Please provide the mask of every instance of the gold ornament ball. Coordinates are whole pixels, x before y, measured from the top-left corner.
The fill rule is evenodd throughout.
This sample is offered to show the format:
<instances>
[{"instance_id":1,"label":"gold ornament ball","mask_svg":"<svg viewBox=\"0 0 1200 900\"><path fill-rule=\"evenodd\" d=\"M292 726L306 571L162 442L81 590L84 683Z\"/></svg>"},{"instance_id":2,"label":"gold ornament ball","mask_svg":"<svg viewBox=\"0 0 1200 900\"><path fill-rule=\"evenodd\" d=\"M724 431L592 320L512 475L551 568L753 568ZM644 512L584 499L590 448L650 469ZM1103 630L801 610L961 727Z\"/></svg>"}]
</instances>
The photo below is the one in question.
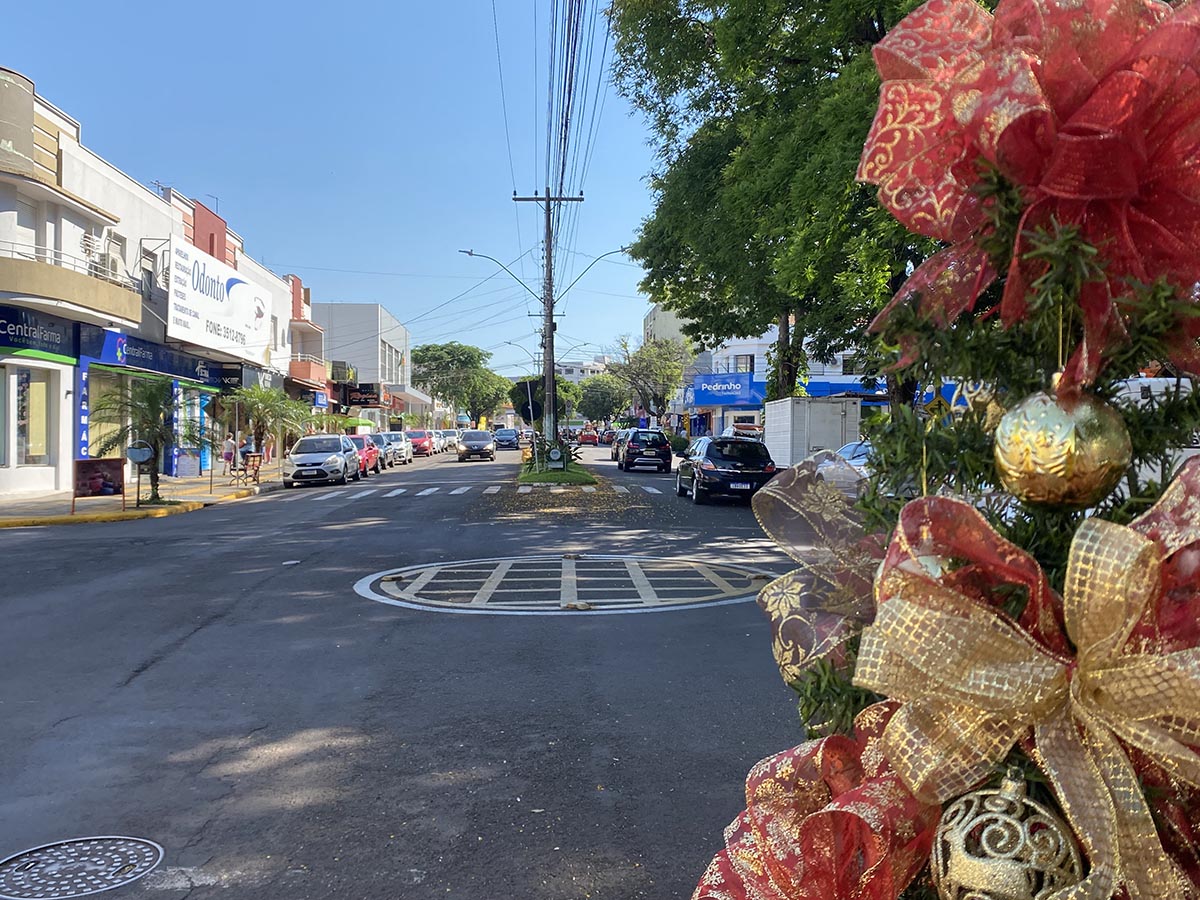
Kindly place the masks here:
<instances>
[{"instance_id":1,"label":"gold ornament ball","mask_svg":"<svg viewBox=\"0 0 1200 900\"><path fill-rule=\"evenodd\" d=\"M931 872L940 900L1043 900L1055 892L1079 883L1084 876L1078 847L1068 826L1056 814L1026 797L1026 784L1011 772L998 790L977 790L958 799L945 810L936 831L931 861Z\"/></svg>"},{"instance_id":2,"label":"gold ornament ball","mask_svg":"<svg viewBox=\"0 0 1200 900\"><path fill-rule=\"evenodd\" d=\"M995 434L994 457L1000 480L1006 490L1027 503L1085 509L1107 496L1119 482L1130 464L1132 452L1130 437L1121 416L1109 405L1093 397L1084 397L1068 408L1049 393L1039 393L1027 398L1003 415Z\"/></svg>"}]
</instances>

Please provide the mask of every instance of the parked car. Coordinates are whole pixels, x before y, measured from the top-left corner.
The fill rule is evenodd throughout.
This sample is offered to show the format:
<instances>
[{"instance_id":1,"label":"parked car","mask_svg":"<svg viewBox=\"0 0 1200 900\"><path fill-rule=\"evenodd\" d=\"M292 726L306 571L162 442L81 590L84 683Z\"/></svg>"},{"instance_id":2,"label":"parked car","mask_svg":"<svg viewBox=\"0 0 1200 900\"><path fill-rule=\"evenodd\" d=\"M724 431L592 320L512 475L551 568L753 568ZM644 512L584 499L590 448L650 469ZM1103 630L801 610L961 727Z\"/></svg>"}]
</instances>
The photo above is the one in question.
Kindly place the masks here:
<instances>
[{"instance_id":1,"label":"parked car","mask_svg":"<svg viewBox=\"0 0 1200 900\"><path fill-rule=\"evenodd\" d=\"M302 483L330 483L344 484L349 480L359 480L361 467L357 448L347 436L334 434L330 435L322 434L302 437L292 447L286 455L283 482L286 488Z\"/></svg>"},{"instance_id":2,"label":"parked car","mask_svg":"<svg viewBox=\"0 0 1200 900\"><path fill-rule=\"evenodd\" d=\"M414 455L432 456L437 452L435 439L432 431L420 430L410 430L405 432L412 445Z\"/></svg>"},{"instance_id":3,"label":"parked car","mask_svg":"<svg viewBox=\"0 0 1200 900\"><path fill-rule=\"evenodd\" d=\"M367 435L380 451L380 460L383 468L392 468L398 463L398 451L383 433L374 433Z\"/></svg>"},{"instance_id":4,"label":"parked car","mask_svg":"<svg viewBox=\"0 0 1200 900\"><path fill-rule=\"evenodd\" d=\"M598 438L599 444L606 445L611 445L614 441L618 432L613 429L607 429L600 432Z\"/></svg>"},{"instance_id":5,"label":"parked car","mask_svg":"<svg viewBox=\"0 0 1200 900\"><path fill-rule=\"evenodd\" d=\"M616 432L610 451L611 459L616 462L621 449L624 443L633 429L623 429Z\"/></svg>"},{"instance_id":6,"label":"parked car","mask_svg":"<svg viewBox=\"0 0 1200 900\"><path fill-rule=\"evenodd\" d=\"M617 460L619 468L628 471L639 465L655 465L662 472L670 472L672 465L672 453L670 443L664 432L639 429L630 429L629 434L622 440Z\"/></svg>"},{"instance_id":7,"label":"parked car","mask_svg":"<svg viewBox=\"0 0 1200 900\"><path fill-rule=\"evenodd\" d=\"M726 427L722 432L721 437L736 437L747 438L762 441L764 434L764 426L751 423L735 423Z\"/></svg>"},{"instance_id":8,"label":"parked car","mask_svg":"<svg viewBox=\"0 0 1200 900\"><path fill-rule=\"evenodd\" d=\"M595 430L585 429L579 434L579 445L590 445L597 446L599 443L599 438L598 434Z\"/></svg>"},{"instance_id":9,"label":"parked car","mask_svg":"<svg viewBox=\"0 0 1200 900\"><path fill-rule=\"evenodd\" d=\"M381 454L379 449L369 435L351 435L350 439L359 451L360 463L360 472L365 478L369 470L378 474L382 471Z\"/></svg>"},{"instance_id":10,"label":"parked car","mask_svg":"<svg viewBox=\"0 0 1200 900\"><path fill-rule=\"evenodd\" d=\"M535 430L529 427L521 429L521 438L527 442L532 443L534 438Z\"/></svg>"},{"instance_id":11,"label":"parked car","mask_svg":"<svg viewBox=\"0 0 1200 900\"><path fill-rule=\"evenodd\" d=\"M401 431L397 432L386 432L382 434L397 448L398 460L401 465L406 465L411 464L414 460L414 453L412 443L408 438L406 432Z\"/></svg>"},{"instance_id":12,"label":"parked car","mask_svg":"<svg viewBox=\"0 0 1200 900\"><path fill-rule=\"evenodd\" d=\"M757 439L730 437L702 437L693 441L686 450L681 451L676 481L676 495L683 496L690 494L694 503L702 504L712 495L720 494L749 498L766 484L777 471L765 445Z\"/></svg>"},{"instance_id":13,"label":"parked car","mask_svg":"<svg viewBox=\"0 0 1200 900\"><path fill-rule=\"evenodd\" d=\"M829 461L818 463L816 479L827 481L849 496L857 497L861 491L864 482L870 475L869 460L871 445L869 441L863 440L844 445L835 453L849 465L836 465Z\"/></svg>"},{"instance_id":14,"label":"parked car","mask_svg":"<svg viewBox=\"0 0 1200 900\"><path fill-rule=\"evenodd\" d=\"M454 451L458 445L459 439L459 432L454 429L445 429L440 432L443 438L443 446L445 451Z\"/></svg>"},{"instance_id":15,"label":"parked car","mask_svg":"<svg viewBox=\"0 0 1200 900\"><path fill-rule=\"evenodd\" d=\"M486 431L473 430L464 432L462 437L457 444L458 462L464 462L475 456L486 459L495 460L496 445L493 435Z\"/></svg>"},{"instance_id":16,"label":"parked car","mask_svg":"<svg viewBox=\"0 0 1200 900\"><path fill-rule=\"evenodd\" d=\"M497 449L520 449L520 440L519 433L514 429L497 429L494 434Z\"/></svg>"}]
</instances>

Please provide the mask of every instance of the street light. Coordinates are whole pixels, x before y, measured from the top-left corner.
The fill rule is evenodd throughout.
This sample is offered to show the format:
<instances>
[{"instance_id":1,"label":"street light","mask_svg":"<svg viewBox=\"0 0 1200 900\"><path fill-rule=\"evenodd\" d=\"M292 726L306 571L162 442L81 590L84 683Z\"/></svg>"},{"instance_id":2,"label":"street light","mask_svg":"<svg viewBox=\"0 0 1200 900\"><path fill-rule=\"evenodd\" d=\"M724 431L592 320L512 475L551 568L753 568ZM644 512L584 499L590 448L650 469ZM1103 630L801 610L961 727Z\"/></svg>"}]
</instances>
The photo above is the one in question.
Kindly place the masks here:
<instances>
[{"instance_id":1,"label":"street light","mask_svg":"<svg viewBox=\"0 0 1200 900\"><path fill-rule=\"evenodd\" d=\"M491 261L497 264L532 295L536 299L540 302L543 298L535 292L507 266L499 260L491 256L474 251L470 249L461 249L457 252L472 257L480 257Z\"/></svg>"}]
</instances>

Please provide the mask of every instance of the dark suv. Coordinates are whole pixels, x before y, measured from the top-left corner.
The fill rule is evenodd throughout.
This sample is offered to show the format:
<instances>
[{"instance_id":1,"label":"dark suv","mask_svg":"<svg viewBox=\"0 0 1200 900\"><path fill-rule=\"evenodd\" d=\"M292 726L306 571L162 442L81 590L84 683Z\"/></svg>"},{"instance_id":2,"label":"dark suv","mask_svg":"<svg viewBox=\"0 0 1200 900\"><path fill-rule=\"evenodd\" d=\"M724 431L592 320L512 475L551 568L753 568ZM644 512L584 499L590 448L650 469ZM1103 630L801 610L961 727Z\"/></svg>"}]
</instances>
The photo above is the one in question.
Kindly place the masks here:
<instances>
[{"instance_id":1,"label":"dark suv","mask_svg":"<svg viewBox=\"0 0 1200 900\"><path fill-rule=\"evenodd\" d=\"M639 465L654 465L662 472L670 472L672 462L672 454L670 442L664 432L640 429L631 429L619 446L617 463L619 468L628 471Z\"/></svg>"},{"instance_id":2,"label":"dark suv","mask_svg":"<svg viewBox=\"0 0 1200 900\"><path fill-rule=\"evenodd\" d=\"M716 494L750 497L775 475L776 468L764 444L756 440L732 437L704 438L695 439L686 450L681 452L676 481L676 492L679 497L690 493L695 504L703 503L707 497Z\"/></svg>"}]
</instances>

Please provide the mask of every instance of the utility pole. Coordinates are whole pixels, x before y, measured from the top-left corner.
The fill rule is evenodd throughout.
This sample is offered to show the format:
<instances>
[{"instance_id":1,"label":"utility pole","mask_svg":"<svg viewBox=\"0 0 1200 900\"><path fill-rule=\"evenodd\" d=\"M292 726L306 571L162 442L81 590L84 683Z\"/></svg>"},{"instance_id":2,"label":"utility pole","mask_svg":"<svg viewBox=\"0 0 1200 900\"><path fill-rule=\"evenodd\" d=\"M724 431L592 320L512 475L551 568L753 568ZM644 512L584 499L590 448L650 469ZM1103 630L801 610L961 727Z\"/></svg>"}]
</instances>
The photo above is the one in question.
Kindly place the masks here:
<instances>
[{"instance_id":1,"label":"utility pole","mask_svg":"<svg viewBox=\"0 0 1200 900\"><path fill-rule=\"evenodd\" d=\"M554 338L555 333L553 279L552 240L552 204L558 202L583 202L583 196L552 196L547 184L545 196L519 197L514 195L513 202L540 202L544 203L545 229L545 271L543 291L543 358L544 404L543 433L547 440L557 441Z\"/></svg>"}]
</instances>

